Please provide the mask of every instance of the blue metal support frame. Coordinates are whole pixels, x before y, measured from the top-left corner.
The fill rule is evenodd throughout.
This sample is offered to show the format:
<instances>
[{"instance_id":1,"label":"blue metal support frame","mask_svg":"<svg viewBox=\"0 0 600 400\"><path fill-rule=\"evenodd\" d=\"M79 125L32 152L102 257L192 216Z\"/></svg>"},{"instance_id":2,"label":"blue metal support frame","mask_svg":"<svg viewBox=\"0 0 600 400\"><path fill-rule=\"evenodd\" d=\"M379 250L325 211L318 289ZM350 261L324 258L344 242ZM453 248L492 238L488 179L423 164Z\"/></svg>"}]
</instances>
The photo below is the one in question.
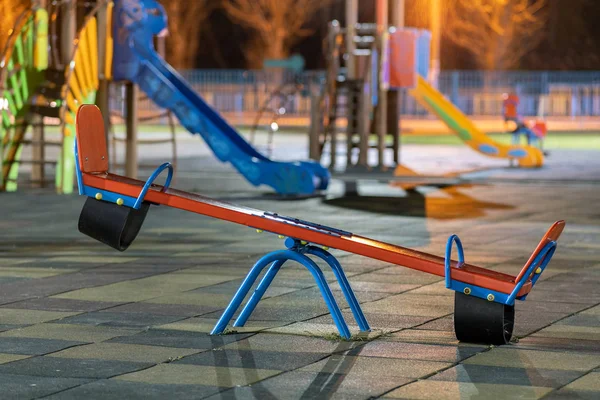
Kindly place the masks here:
<instances>
[{"instance_id":1,"label":"blue metal support frame","mask_svg":"<svg viewBox=\"0 0 600 400\"><path fill-rule=\"evenodd\" d=\"M531 277L532 289L535 284L553 256L557 245L556 241L550 241L540 250L519 281L515 282L515 286L510 295L478 286L464 283L459 281L453 280L451 276L451 255L454 243L456 243L458 254L458 269L464 262L464 254L461 242L457 235L453 235L448 238L446 247L445 260L445 282L447 288L477 297L511 306L514 305L515 299L521 300L525 300L527 295L516 297L524 285Z\"/></svg>"},{"instance_id":2,"label":"blue metal support frame","mask_svg":"<svg viewBox=\"0 0 600 400\"><path fill-rule=\"evenodd\" d=\"M280 250L269 253L263 257L253 266L210 334L218 334L222 333L260 274L265 267L270 264L269 268L233 325L235 327L241 327L245 324L280 269L287 260L293 260L306 267L314 277L341 337L347 339L351 337L349 329L321 270L314 261L305 254L311 254L324 260L332 269L337 279L361 331L370 331L370 328L341 266L334 256L320 248L306 244L298 240L288 238L285 243L289 250Z\"/></svg>"}]
</instances>

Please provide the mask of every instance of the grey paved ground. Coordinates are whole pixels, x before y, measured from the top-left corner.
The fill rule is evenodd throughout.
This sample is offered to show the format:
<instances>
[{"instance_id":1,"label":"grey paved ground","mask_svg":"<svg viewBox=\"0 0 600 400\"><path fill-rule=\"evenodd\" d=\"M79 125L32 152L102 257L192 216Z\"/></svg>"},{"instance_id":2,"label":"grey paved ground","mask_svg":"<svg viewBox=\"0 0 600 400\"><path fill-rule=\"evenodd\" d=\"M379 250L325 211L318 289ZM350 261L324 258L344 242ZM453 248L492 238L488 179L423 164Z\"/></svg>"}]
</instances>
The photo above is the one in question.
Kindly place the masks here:
<instances>
[{"instance_id":1,"label":"grey paved ground","mask_svg":"<svg viewBox=\"0 0 600 400\"><path fill-rule=\"evenodd\" d=\"M600 157L592 152L553 152L547 167L539 171L493 170L487 176L510 178L501 183L442 189L427 187L408 192L369 182L360 186L363 199L341 197L341 184L335 181L327 197L298 200L281 199L250 186L206 153L200 140L184 142L179 177L174 186L247 205L331 225L382 240L442 255L447 236L459 233L469 262L516 275L548 226L559 218L568 222L553 261L526 302L517 303L516 339L512 344L495 348L456 342L453 332L453 298L439 277L336 251L374 332L354 341L341 341L310 274L298 266L285 265L246 326L219 337L207 335L253 262L265 253L284 246L276 236L259 234L248 228L163 207L153 208L137 241L122 254L81 235L75 227L84 199L78 196L58 196L44 190L28 190L15 194L0 194L0 398L103 399L165 398L254 399L362 398L471 399L505 398L596 399L600 397L600 216ZM506 166L503 162L489 161L466 149L410 146L403 153L410 167L428 173L484 166ZM276 150L279 157L303 156L279 145ZM162 150L151 150L145 158L157 163ZM346 304L340 291L332 287L341 306ZM346 321L352 321L351 312L344 306ZM526 183L542 177L542 183Z\"/></svg>"}]
</instances>

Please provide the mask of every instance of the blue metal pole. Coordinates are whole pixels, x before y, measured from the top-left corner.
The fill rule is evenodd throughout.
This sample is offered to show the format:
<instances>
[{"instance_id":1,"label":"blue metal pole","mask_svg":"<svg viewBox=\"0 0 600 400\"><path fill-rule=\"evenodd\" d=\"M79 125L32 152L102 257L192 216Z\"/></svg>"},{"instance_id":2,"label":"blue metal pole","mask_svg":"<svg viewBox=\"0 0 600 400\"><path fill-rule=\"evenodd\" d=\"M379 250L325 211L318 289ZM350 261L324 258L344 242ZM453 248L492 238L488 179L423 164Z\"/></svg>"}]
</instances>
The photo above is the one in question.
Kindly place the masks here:
<instances>
[{"instance_id":1,"label":"blue metal pole","mask_svg":"<svg viewBox=\"0 0 600 400\"><path fill-rule=\"evenodd\" d=\"M240 327L244 326L250 316L273 280L280 268L285 262L285 260L276 260L269 268L265 275L260 282L252 295L233 324L234 327Z\"/></svg>"},{"instance_id":2,"label":"blue metal pole","mask_svg":"<svg viewBox=\"0 0 600 400\"><path fill-rule=\"evenodd\" d=\"M265 266L276 260L286 258L286 253L291 252L288 250L282 250L278 251L272 252L258 260L249 272L222 315L211 332L211 334L218 334L222 333L252 286Z\"/></svg>"},{"instance_id":3,"label":"blue metal pole","mask_svg":"<svg viewBox=\"0 0 600 400\"><path fill-rule=\"evenodd\" d=\"M314 246L309 246L307 249L307 253L311 254L324 260L332 269L340 285L342 291L350 307L356 321L361 331L370 331L370 327L366 319L344 272L342 267L336 258L330 252Z\"/></svg>"}]
</instances>

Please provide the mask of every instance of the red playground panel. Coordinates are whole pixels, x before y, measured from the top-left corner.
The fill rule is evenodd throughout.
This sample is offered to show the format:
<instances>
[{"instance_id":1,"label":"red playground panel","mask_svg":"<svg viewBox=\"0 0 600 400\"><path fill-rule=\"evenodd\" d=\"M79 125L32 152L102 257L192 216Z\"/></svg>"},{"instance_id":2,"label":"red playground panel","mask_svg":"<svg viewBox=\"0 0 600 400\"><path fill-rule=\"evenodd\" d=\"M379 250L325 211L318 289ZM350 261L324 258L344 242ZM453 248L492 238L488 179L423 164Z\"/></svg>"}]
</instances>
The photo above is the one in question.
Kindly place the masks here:
<instances>
[{"instance_id":1,"label":"red playground panel","mask_svg":"<svg viewBox=\"0 0 600 400\"><path fill-rule=\"evenodd\" d=\"M265 290L285 260L295 260L309 269L317 281L342 337L348 337L349 333L337 306L329 295L327 283L320 278L319 269L305 254L310 254L322 258L333 268L361 329L368 330L368 326L341 267L335 258L319 246L325 246L444 277L448 288L456 292L455 329L459 340L493 343L504 343L511 339L514 301L525 299L553 255L557 241L564 227L564 221L555 222L544 236L517 277L465 263L461 242L454 234L449 238L445 257L438 256L375 240L339 229L273 213L227 203L196 194L169 188L172 171L168 163L163 164L146 182L108 173L102 116L98 108L90 105L82 105L77 116L77 176L80 194L88 196L79 221L80 231L121 251L125 250L137 236L150 205L163 205L251 227L258 230L286 236L288 249L270 253L255 265L212 333L221 333L243 298L239 299L240 293L246 294L263 267L272 263L269 271L259 285L257 291ZM164 186L151 183L165 168L170 170ZM242 312L247 317L260 298L259 294ZM451 253L455 245L458 251L458 260L451 260Z\"/></svg>"},{"instance_id":2,"label":"red playground panel","mask_svg":"<svg viewBox=\"0 0 600 400\"><path fill-rule=\"evenodd\" d=\"M400 29L390 33L389 40L389 46L390 54L389 58L390 88L416 88L418 69L417 40L418 36L416 30Z\"/></svg>"},{"instance_id":3,"label":"red playground panel","mask_svg":"<svg viewBox=\"0 0 600 400\"><path fill-rule=\"evenodd\" d=\"M505 120L518 120L518 107L520 100L518 95L512 93L507 95L506 92L503 96L503 112Z\"/></svg>"},{"instance_id":4,"label":"red playground panel","mask_svg":"<svg viewBox=\"0 0 600 400\"><path fill-rule=\"evenodd\" d=\"M537 119L531 128L531 129L535 134L538 138L542 138L546 137L547 133L547 126L545 121L538 120Z\"/></svg>"}]
</instances>

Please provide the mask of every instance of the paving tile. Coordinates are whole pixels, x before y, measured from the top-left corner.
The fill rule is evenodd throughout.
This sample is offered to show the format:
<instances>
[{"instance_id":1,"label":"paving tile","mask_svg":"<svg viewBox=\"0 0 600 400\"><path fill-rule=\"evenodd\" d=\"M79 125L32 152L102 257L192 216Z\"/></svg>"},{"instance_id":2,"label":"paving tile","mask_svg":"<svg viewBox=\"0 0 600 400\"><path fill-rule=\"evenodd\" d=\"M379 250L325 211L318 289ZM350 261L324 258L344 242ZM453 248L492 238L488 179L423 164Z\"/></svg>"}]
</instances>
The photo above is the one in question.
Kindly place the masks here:
<instances>
[{"instance_id":1,"label":"paving tile","mask_svg":"<svg viewBox=\"0 0 600 400\"><path fill-rule=\"evenodd\" d=\"M373 341L365 344L355 351L351 351L353 355L373 357L396 358L416 360L441 361L444 362L458 362L471 356L481 351L481 347L455 346L446 346L410 343L377 341Z\"/></svg>"},{"instance_id":2,"label":"paving tile","mask_svg":"<svg viewBox=\"0 0 600 400\"><path fill-rule=\"evenodd\" d=\"M382 340L389 341L411 342L415 343L438 344L449 344L456 345L460 343L456 338L455 333L450 331L425 330L419 329L408 329L397 332L395 332L382 338ZM471 344L467 345L471 347Z\"/></svg>"},{"instance_id":3,"label":"paving tile","mask_svg":"<svg viewBox=\"0 0 600 400\"><path fill-rule=\"evenodd\" d=\"M394 377L416 378L428 375L451 366L453 364L442 362L374 357L352 356L334 354L326 359L299 369L302 371L347 374L371 376L373 379Z\"/></svg>"},{"instance_id":4,"label":"paving tile","mask_svg":"<svg viewBox=\"0 0 600 400\"><path fill-rule=\"evenodd\" d=\"M229 399L247 400L280 399L301 400L299 399L361 399L374 398L398 386L408 382L412 379L395 377L388 379L373 379L369 376L353 375L319 372L291 371L272 377L249 386L233 388L207 398L210 400Z\"/></svg>"},{"instance_id":5,"label":"paving tile","mask_svg":"<svg viewBox=\"0 0 600 400\"><path fill-rule=\"evenodd\" d=\"M192 385L155 384L123 381L112 379L107 380L100 380L79 386L48 397L46 399L61 400L78 400L82 399L91 400L120 400L125 399L129 400L164 399L191 399L202 398L217 392L222 389L214 386Z\"/></svg>"},{"instance_id":6,"label":"paving tile","mask_svg":"<svg viewBox=\"0 0 600 400\"><path fill-rule=\"evenodd\" d=\"M568 371L562 370L537 368L533 369L489 366L468 364L460 364L439 373L429 378L429 380L437 380L455 382L464 382L476 384L485 383L485 384L516 385L543 387L550 387L554 388L563 386L580 376L582 372L578 371Z\"/></svg>"},{"instance_id":7,"label":"paving tile","mask_svg":"<svg viewBox=\"0 0 600 400\"><path fill-rule=\"evenodd\" d=\"M3 332L19 328L24 326L26 325L20 324L0 324L0 332Z\"/></svg>"},{"instance_id":8,"label":"paving tile","mask_svg":"<svg viewBox=\"0 0 600 400\"><path fill-rule=\"evenodd\" d=\"M170 361L184 356L193 354L199 351L195 349L189 349L127 344L102 342L75 347L51 354L50 356L54 357L82 359L118 360L123 361L156 363Z\"/></svg>"},{"instance_id":9,"label":"paving tile","mask_svg":"<svg viewBox=\"0 0 600 400\"><path fill-rule=\"evenodd\" d=\"M297 322L278 327L266 329L264 332L296 335L314 337L322 337L328 339L342 340L339 331L333 321L332 319L329 324L325 323L317 324L310 322ZM361 331L359 327L353 322L351 322L347 325L351 335L351 340L365 341L375 339L375 338L390 332L390 330L388 330L373 328L369 331Z\"/></svg>"},{"instance_id":10,"label":"paving tile","mask_svg":"<svg viewBox=\"0 0 600 400\"><path fill-rule=\"evenodd\" d=\"M30 357L30 355L10 354L4 353L0 353L0 365L5 363L9 363L18 360L24 359Z\"/></svg>"},{"instance_id":11,"label":"paving tile","mask_svg":"<svg viewBox=\"0 0 600 400\"><path fill-rule=\"evenodd\" d=\"M89 359L75 359L43 356L41 357L35 357L0 365L0 374L9 374L53 377L72 378L106 378L150 367L153 363L130 362L124 361Z\"/></svg>"},{"instance_id":12,"label":"paving tile","mask_svg":"<svg viewBox=\"0 0 600 400\"><path fill-rule=\"evenodd\" d=\"M112 284L112 283L130 280L163 273L178 269L178 266L144 264L140 265L127 263L128 264L110 265L105 265L87 269L74 273L37 279L33 281L22 281L6 285L2 285L0 292L0 304L4 304L67 292L79 289ZM79 300L82 300L120 301L117 299L90 299L83 298ZM105 264L103 261L98 264ZM61 296L68 299L68 296Z\"/></svg>"},{"instance_id":13,"label":"paving tile","mask_svg":"<svg viewBox=\"0 0 600 400\"><path fill-rule=\"evenodd\" d=\"M586 315L590 315L599 316L600 314L600 305L596 305L596 306L590 308L582 312L581 314Z\"/></svg>"},{"instance_id":14,"label":"paving tile","mask_svg":"<svg viewBox=\"0 0 600 400\"><path fill-rule=\"evenodd\" d=\"M4 324L20 324L24 325L28 324L32 324L57 320L78 314L78 312L61 312L51 311L31 310L0 308L0 320Z\"/></svg>"},{"instance_id":15,"label":"paving tile","mask_svg":"<svg viewBox=\"0 0 600 400\"><path fill-rule=\"evenodd\" d=\"M518 337L523 337L539 330L555 322L560 320L566 316L567 314L542 312L533 312L521 313L517 312L515 318L515 324L513 332L513 336Z\"/></svg>"},{"instance_id":16,"label":"paving tile","mask_svg":"<svg viewBox=\"0 0 600 400\"><path fill-rule=\"evenodd\" d=\"M27 355L41 355L50 353L82 344L85 342L52 339L17 337L4 337L0 339L0 353L18 354Z\"/></svg>"},{"instance_id":17,"label":"paving tile","mask_svg":"<svg viewBox=\"0 0 600 400\"><path fill-rule=\"evenodd\" d=\"M9 304L9 308L18 309L45 310L48 311L76 312L85 312L96 311L107 308L111 308L120 304L116 302L96 302L77 300L44 297L40 298L32 299Z\"/></svg>"},{"instance_id":18,"label":"paving tile","mask_svg":"<svg viewBox=\"0 0 600 400\"><path fill-rule=\"evenodd\" d=\"M199 310L208 308L212 308L216 310L223 309L228 305L235 292L234 290L231 294L211 294L201 293L197 291L189 291L187 292L170 294L145 300L144 303L151 303L171 305L193 306L198 307Z\"/></svg>"},{"instance_id":19,"label":"paving tile","mask_svg":"<svg viewBox=\"0 0 600 400\"><path fill-rule=\"evenodd\" d=\"M7 400L10 399L25 399L36 398L48 395L54 393L89 382L89 379L60 378L16 375L0 374L0 386L2 389L2 398Z\"/></svg>"},{"instance_id":20,"label":"paving tile","mask_svg":"<svg viewBox=\"0 0 600 400\"><path fill-rule=\"evenodd\" d=\"M119 313L107 311L108 312L92 312L78 315L58 321L58 323L71 324L96 325L132 328L144 328L176 321L185 318L182 316L157 315L141 313Z\"/></svg>"},{"instance_id":21,"label":"paving tile","mask_svg":"<svg viewBox=\"0 0 600 400\"><path fill-rule=\"evenodd\" d=\"M579 391L567 389L563 388L548 395L543 397L546 400L575 400L573 399L580 400L597 400L598 396L598 393L594 391Z\"/></svg>"},{"instance_id":22,"label":"paving tile","mask_svg":"<svg viewBox=\"0 0 600 400\"><path fill-rule=\"evenodd\" d=\"M132 335L140 331L138 329L114 328L113 327L101 326L92 327L92 326L69 324L44 323L18 329L14 329L6 332L0 333L0 337L16 337L29 338L56 339L83 342L98 342L110 339L119 336L123 336Z\"/></svg>"},{"instance_id":23,"label":"paving tile","mask_svg":"<svg viewBox=\"0 0 600 400\"><path fill-rule=\"evenodd\" d=\"M600 327L600 312L598 315L582 313L578 314L574 315L557 322L556 325L582 326L585 327Z\"/></svg>"},{"instance_id":24,"label":"paving tile","mask_svg":"<svg viewBox=\"0 0 600 400\"><path fill-rule=\"evenodd\" d=\"M166 304L147 302L139 302L135 303L130 303L114 307L106 312L119 313L141 313L159 315L188 317L201 315L221 309L220 307L210 305L206 306L179 304Z\"/></svg>"},{"instance_id":25,"label":"paving tile","mask_svg":"<svg viewBox=\"0 0 600 400\"><path fill-rule=\"evenodd\" d=\"M600 346L598 345L598 341L582 340L573 339L565 340L561 338L553 338L532 336L519 339L516 343L512 344L517 348L537 350L572 352L593 353L600 354Z\"/></svg>"},{"instance_id":26,"label":"paving tile","mask_svg":"<svg viewBox=\"0 0 600 400\"><path fill-rule=\"evenodd\" d=\"M213 329L217 322L220 314L213 318L207 318L207 316L191 318L155 327L152 329L160 329L182 331L197 332L210 333ZM233 333L237 332L241 333L250 332L256 332L267 329L288 324L290 322L280 321L262 321L253 319L246 322L245 327L235 327L229 326L226 330L226 332ZM218 335L221 336L229 336L227 335Z\"/></svg>"},{"instance_id":27,"label":"paving tile","mask_svg":"<svg viewBox=\"0 0 600 400\"><path fill-rule=\"evenodd\" d=\"M80 289L58 295L54 297L93 301L105 301L132 302L146 300L162 296L171 293L176 293L233 279L232 277L215 275L204 276L197 273L189 273L185 270L161 275L115 283L108 285L90 288Z\"/></svg>"},{"instance_id":28,"label":"paving tile","mask_svg":"<svg viewBox=\"0 0 600 400\"><path fill-rule=\"evenodd\" d=\"M363 305L363 312L386 313L402 315L426 316L433 317L441 317L453 312L453 302L446 296L413 295L407 294L401 294L388 297L384 299Z\"/></svg>"},{"instance_id":29,"label":"paving tile","mask_svg":"<svg viewBox=\"0 0 600 400\"><path fill-rule=\"evenodd\" d=\"M252 334L209 335L205 333L176 330L153 329L136 335L119 337L109 341L111 343L122 343L183 348L196 349L210 349L247 338Z\"/></svg>"},{"instance_id":30,"label":"paving tile","mask_svg":"<svg viewBox=\"0 0 600 400\"><path fill-rule=\"evenodd\" d=\"M409 384L391 392L386 394L383 398L423 399L440 400L444 399L471 398L492 398L496 399L505 398L534 399L540 398L551 391L553 389L542 387L494 384L462 382L448 382L424 380Z\"/></svg>"},{"instance_id":31,"label":"paving tile","mask_svg":"<svg viewBox=\"0 0 600 400\"><path fill-rule=\"evenodd\" d=\"M288 352L328 353L336 351L343 351L355 347L355 342L336 342L319 338L262 333L259 333L254 336L222 346L221 349L242 350L250 350Z\"/></svg>"},{"instance_id":32,"label":"paving tile","mask_svg":"<svg viewBox=\"0 0 600 400\"><path fill-rule=\"evenodd\" d=\"M280 371L264 369L254 369L193 365L189 365L169 363L170 364L160 364L148 369L119 376L114 379L137 382L144 382L156 384L174 384L203 385L223 387L230 387L250 384L280 373Z\"/></svg>"},{"instance_id":33,"label":"paving tile","mask_svg":"<svg viewBox=\"0 0 600 400\"><path fill-rule=\"evenodd\" d=\"M440 277L424 273L414 274L399 274L400 267L393 267L395 274L388 273L384 273L384 271L379 270L376 272L363 274L351 281L353 282L374 282L409 285L424 285L433 283L441 280Z\"/></svg>"},{"instance_id":34,"label":"paving tile","mask_svg":"<svg viewBox=\"0 0 600 400\"><path fill-rule=\"evenodd\" d=\"M568 384L564 389L570 390L581 391L600 392L600 372L592 372Z\"/></svg>"},{"instance_id":35,"label":"paving tile","mask_svg":"<svg viewBox=\"0 0 600 400\"><path fill-rule=\"evenodd\" d=\"M364 313L365 317L372 328L398 330L412 327L423 324L430 320L431 317L399 315L378 313ZM329 315L325 315L312 319L308 322L317 323L329 323L333 318ZM348 310L341 310L345 320L349 323L354 320L352 312Z\"/></svg>"},{"instance_id":36,"label":"paving tile","mask_svg":"<svg viewBox=\"0 0 600 400\"><path fill-rule=\"evenodd\" d=\"M537 332L532 336L551 337L567 339L596 340L600 346L600 324L596 326L585 326L563 325L552 325Z\"/></svg>"},{"instance_id":37,"label":"paving tile","mask_svg":"<svg viewBox=\"0 0 600 400\"><path fill-rule=\"evenodd\" d=\"M315 362L327 357L329 353L286 352L247 350L228 350L216 349L218 350L208 351L186 357L176 361L175 364L188 364L221 367L227 368L228 367L252 369L265 369L283 371L291 370L299 368Z\"/></svg>"},{"instance_id":38,"label":"paving tile","mask_svg":"<svg viewBox=\"0 0 600 400\"><path fill-rule=\"evenodd\" d=\"M453 316L447 316L440 318L434 319L428 322L423 324L418 327L419 329L430 330L449 331L454 332L454 321Z\"/></svg>"},{"instance_id":39,"label":"paving tile","mask_svg":"<svg viewBox=\"0 0 600 400\"><path fill-rule=\"evenodd\" d=\"M308 320L314 318L324 315L329 314L328 308L324 305L316 307L307 306L293 307L293 305L285 306L277 306L267 307L259 303L255 310L253 312L249 320L272 321L287 322ZM218 319L221 315L223 311L219 311L202 315L206 318L214 318Z\"/></svg>"},{"instance_id":40,"label":"paving tile","mask_svg":"<svg viewBox=\"0 0 600 400\"><path fill-rule=\"evenodd\" d=\"M58 275L62 274L69 273L76 271L76 270L67 268L63 269L42 268L38 267L25 266L22 264L18 266L4 267L0 270L0 278L8 277L23 278L40 278Z\"/></svg>"},{"instance_id":41,"label":"paving tile","mask_svg":"<svg viewBox=\"0 0 600 400\"><path fill-rule=\"evenodd\" d=\"M600 365L600 358L596 355L581 353L571 353L525 350L504 347L502 348L494 348L487 352L478 354L464 361L465 364L496 366L532 369L538 368L577 371L587 371Z\"/></svg>"}]
</instances>

